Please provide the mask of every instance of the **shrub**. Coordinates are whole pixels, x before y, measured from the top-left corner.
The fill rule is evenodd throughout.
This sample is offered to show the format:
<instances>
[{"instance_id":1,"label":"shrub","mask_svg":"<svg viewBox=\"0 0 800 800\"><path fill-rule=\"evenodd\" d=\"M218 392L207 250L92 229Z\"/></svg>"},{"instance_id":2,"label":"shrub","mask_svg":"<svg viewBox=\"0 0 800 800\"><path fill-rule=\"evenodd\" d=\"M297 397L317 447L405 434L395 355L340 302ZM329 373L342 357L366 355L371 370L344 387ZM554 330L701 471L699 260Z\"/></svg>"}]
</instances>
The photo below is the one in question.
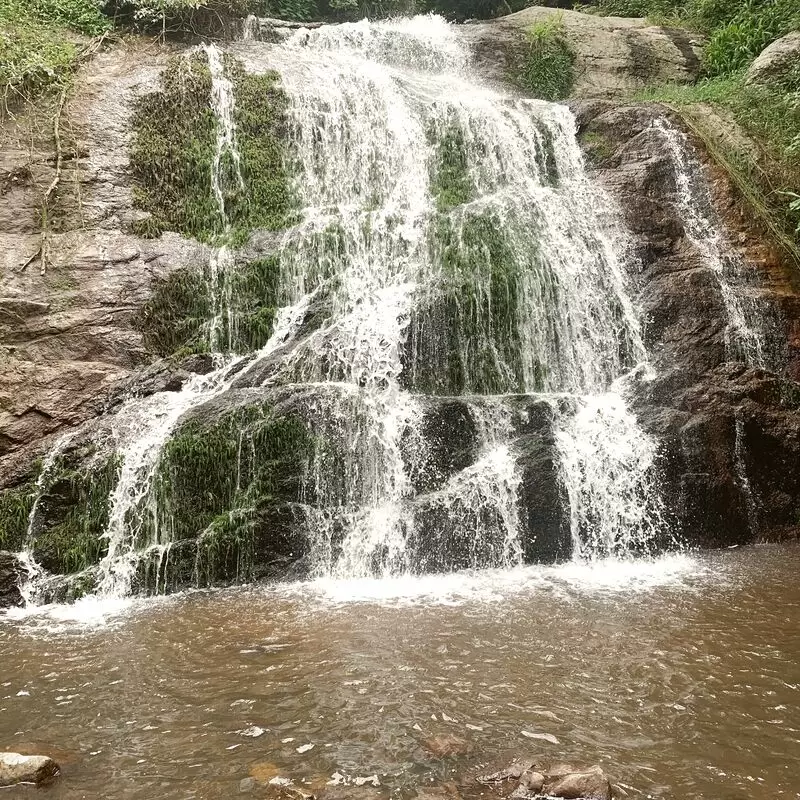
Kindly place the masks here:
<instances>
[{"instance_id":1,"label":"shrub","mask_svg":"<svg viewBox=\"0 0 800 800\"><path fill-rule=\"evenodd\" d=\"M538 98L551 101L564 99L568 96L574 83L574 67L575 57L566 40L564 26L560 15L555 14L530 26L526 32L528 39L528 51L519 82L524 88Z\"/></svg>"},{"instance_id":2,"label":"shrub","mask_svg":"<svg viewBox=\"0 0 800 800\"><path fill-rule=\"evenodd\" d=\"M32 97L48 87L68 81L77 63L79 49L69 36L70 31L87 35L97 35L108 28L109 23L92 0L4 0L0 4L0 92L6 106L16 98Z\"/></svg>"}]
</instances>

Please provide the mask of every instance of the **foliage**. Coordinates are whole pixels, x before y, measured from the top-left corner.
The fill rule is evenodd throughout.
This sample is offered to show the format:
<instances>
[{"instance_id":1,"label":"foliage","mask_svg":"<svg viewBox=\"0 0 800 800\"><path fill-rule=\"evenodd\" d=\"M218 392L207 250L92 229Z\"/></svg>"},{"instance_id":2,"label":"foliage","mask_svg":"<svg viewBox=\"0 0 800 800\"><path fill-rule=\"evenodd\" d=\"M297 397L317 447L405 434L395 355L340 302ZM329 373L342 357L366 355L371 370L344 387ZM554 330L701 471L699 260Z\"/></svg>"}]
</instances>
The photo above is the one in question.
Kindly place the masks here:
<instances>
[{"instance_id":1,"label":"foliage","mask_svg":"<svg viewBox=\"0 0 800 800\"><path fill-rule=\"evenodd\" d=\"M741 190L766 217L768 222L778 231L783 230L796 236L800 218L800 211L790 197L800 183L800 148L797 144L800 133L800 64L774 86L747 85L742 71L727 76L704 80L694 85L653 87L642 92L639 99L669 103L691 118L692 109L700 104L711 105L732 116L758 145L759 151L755 157L729 140L712 145Z\"/></svg>"},{"instance_id":2,"label":"foliage","mask_svg":"<svg viewBox=\"0 0 800 800\"><path fill-rule=\"evenodd\" d=\"M292 222L294 201L290 191L286 152L287 128L286 112L288 101L286 95L280 87L278 74L274 72L259 75L246 73L238 64L231 64L229 69L234 86L236 99L235 118L239 148L241 155L245 192L228 212L237 238L242 242L253 228L280 230Z\"/></svg>"},{"instance_id":3,"label":"foliage","mask_svg":"<svg viewBox=\"0 0 800 800\"><path fill-rule=\"evenodd\" d=\"M431 182L431 188L440 211L445 211L456 206L469 202L472 198L474 189L469 172L469 157L463 131L457 121L450 121L442 131L430 130L430 138L435 142L436 154Z\"/></svg>"},{"instance_id":4,"label":"foliage","mask_svg":"<svg viewBox=\"0 0 800 800\"><path fill-rule=\"evenodd\" d=\"M590 131L581 134L581 144L584 151L593 161L598 162L604 161L612 156L614 152L614 146L607 136L598 132Z\"/></svg>"},{"instance_id":5,"label":"foliage","mask_svg":"<svg viewBox=\"0 0 800 800\"><path fill-rule=\"evenodd\" d=\"M278 294L280 279L280 265L277 255L250 262L235 272L231 279L231 315L232 329L227 333L233 352L246 353L261 349L272 335L275 318L279 304ZM225 324L229 323L226 316Z\"/></svg>"},{"instance_id":6,"label":"foliage","mask_svg":"<svg viewBox=\"0 0 800 800\"><path fill-rule=\"evenodd\" d=\"M800 6L796 0L597 0L596 4L581 9L596 13L626 16L648 16L658 21L695 29L708 36L703 56L707 76L728 75L746 66L769 44L789 32L800 28Z\"/></svg>"},{"instance_id":7,"label":"foliage","mask_svg":"<svg viewBox=\"0 0 800 800\"><path fill-rule=\"evenodd\" d=\"M201 350L205 342L204 329L210 317L210 300L207 283L200 272L186 268L182 268L172 272L166 277L154 281L149 299L142 307L136 318L136 327L141 331L146 349L160 356L169 356L182 349L187 353Z\"/></svg>"},{"instance_id":8,"label":"foliage","mask_svg":"<svg viewBox=\"0 0 800 800\"><path fill-rule=\"evenodd\" d=\"M131 169L136 186L135 197L138 206L151 214L150 220L138 223L143 231L151 235L164 230L175 230L205 242L242 243L254 228L281 229L291 222L292 201L285 155L286 125L286 96L279 87L276 73L249 76L236 62L226 61L226 68L234 85L237 137L244 189L234 180L223 180L225 212L230 224L229 230L213 195L211 179L216 137L216 120L209 104L211 77L204 55L197 53L188 58L173 58L162 74L160 90L139 99L133 118L134 139L131 154Z\"/></svg>"},{"instance_id":9,"label":"foliage","mask_svg":"<svg viewBox=\"0 0 800 800\"><path fill-rule=\"evenodd\" d=\"M64 84L69 81L77 63L79 49L71 32L97 36L108 28L109 22L102 15L93 0L4 0L0 5L0 93L7 104L17 97L32 97L47 87Z\"/></svg>"},{"instance_id":10,"label":"foliage","mask_svg":"<svg viewBox=\"0 0 800 800\"><path fill-rule=\"evenodd\" d=\"M183 424L164 448L159 466L157 488L163 524L171 527L172 541L191 539L197 540L197 553L211 573L207 582L232 574L244 579L249 566L247 557L254 547L253 536L260 531L272 536L268 520L277 505L297 500L306 465L313 452L314 441L303 424L294 417L277 417L267 405L249 405L226 413L211 422L195 419Z\"/></svg>"},{"instance_id":11,"label":"foliage","mask_svg":"<svg viewBox=\"0 0 800 800\"><path fill-rule=\"evenodd\" d=\"M85 459L85 454L73 454L68 458L62 457L54 467L43 491L39 506L39 517L45 523L35 531L34 556L43 567L54 574L67 574L81 571L99 562L107 551L108 541L102 537L109 520L109 498L118 478L121 461L116 455L103 459L90 458L85 466L76 466Z\"/></svg>"},{"instance_id":12,"label":"foliage","mask_svg":"<svg viewBox=\"0 0 800 800\"><path fill-rule=\"evenodd\" d=\"M222 233L224 226L215 203L211 186L211 169L214 153L216 122L208 100L211 90L211 77L204 56L196 54L188 58L176 58L171 60L162 74L160 91L141 97L137 103L132 120L134 135L130 158L137 204L152 215L153 226L160 230L172 229L205 241Z\"/></svg>"},{"instance_id":13,"label":"foliage","mask_svg":"<svg viewBox=\"0 0 800 800\"><path fill-rule=\"evenodd\" d=\"M442 395L457 395L467 393L501 393L518 391L523 383L519 333L520 327L518 298L522 273L532 265L521 263L509 243L500 220L490 212L465 212L459 214L441 215L437 223L433 248L442 276L436 291L430 297L423 297L412 318L408 349L409 358L404 376L405 383L417 391Z\"/></svg>"},{"instance_id":14,"label":"foliage","mask_svg":"<svg viewBox=\"0 0 800 800\"><path fill-rule=\"evenodd\" d=\"M135 322L149 351L160 356L182 357L195 353L208 352L209 344L207 335L211 314L208 267L199 270L186 268L175 270L166 277L154 281L150 297L138 313ZM279 258L274 256L245 263L235 268L229 278L230 307L223 316L223 336L232 352L245 353L257 350L264 346L272 334L277 307L280 272Z\"/></svg>"},{"instance_id":15,"label":"foliage","mask_svg":"<svg viewBox=\"0 0 800 800\"><path fill-rule=\"evenodd\" d=\"M35 478L31 477L20 485L0 491L0 550L20 551L24 545L30 513L38 493Z\"/></svg>"},{"instance_id":16,"label":"foliage","mask_svg":"<svg viewBox=\"0 0 800 800\"><path fill-rule=\"evenodd\" d=\"M561 16L556 13L527 28L528 49L524 65L517 79L521 86L533 95L541 99L552 101L564 99L570 94L575 78L575 56L568 44Z\"/></svg>"}]
</instances>

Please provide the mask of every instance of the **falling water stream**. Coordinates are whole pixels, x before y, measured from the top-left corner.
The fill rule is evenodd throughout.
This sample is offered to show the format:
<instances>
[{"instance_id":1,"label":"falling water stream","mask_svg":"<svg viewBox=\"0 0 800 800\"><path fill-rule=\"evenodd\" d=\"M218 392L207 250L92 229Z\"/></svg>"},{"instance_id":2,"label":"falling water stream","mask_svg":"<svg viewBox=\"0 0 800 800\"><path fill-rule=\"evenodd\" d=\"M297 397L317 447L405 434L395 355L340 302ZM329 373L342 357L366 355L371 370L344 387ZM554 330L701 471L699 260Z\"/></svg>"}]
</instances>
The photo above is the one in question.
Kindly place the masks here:
<instances>
[{"instance_id":1,"label":"falling water stream","mask_svg":"<svg viewBox=\"0 0 800 800\"><path fill-rule=\"evenodd\" d=\"M468 530L470 557L461 567L514 567L524 558L518 500L520 478L513 425L478 432L476 460L423 498L413 486L414 461L426 459L423 398L433 381L436 394L493 396L499 409L506 394L527 395L554 405L556 440L576 559L643 553L659 525L658 488L653 479L654 446L625 405L627 375L647 363L639 323L626 283L627 236L613 203L585 172L571 113L563 106L527 99L482 84L471 72L470 57L455 28L432 16L407 20L342 25L294 32L281 46L248 40L231 49L250 71L277 70L289 101L288 120L301 214L299 222L286 232L279 247L284 323L261 351L245 358L230 356L233 254L225 235L211 257L208 277L212 312L207 334L218 368L189 381L182 390L126 403L113 426L121 472L110 498L107 553L100 566L99 594L122 597L130 592L139 559L166 559L173 540L153 485L164 446L185 414L235 386L296 387L322 398L312 425L317 436L338 438L341 448L335 464L318 452L304 479L318 501L306 514L314 575L344 578L414 574L429 565L447 569L447 557L408 549L409 540L439 542ZM218 123L210 185L227 232L226 195L245 190L234 118L235 96L220 49L205 45L211 80L210 106ZM456 150L464 161L457 200L442 200L438 169ZM291 331L320 297L327 303L324 323L295 343ZM474 421L482 417L481 405L464 398Z\"/></svg>"}]
</instances>

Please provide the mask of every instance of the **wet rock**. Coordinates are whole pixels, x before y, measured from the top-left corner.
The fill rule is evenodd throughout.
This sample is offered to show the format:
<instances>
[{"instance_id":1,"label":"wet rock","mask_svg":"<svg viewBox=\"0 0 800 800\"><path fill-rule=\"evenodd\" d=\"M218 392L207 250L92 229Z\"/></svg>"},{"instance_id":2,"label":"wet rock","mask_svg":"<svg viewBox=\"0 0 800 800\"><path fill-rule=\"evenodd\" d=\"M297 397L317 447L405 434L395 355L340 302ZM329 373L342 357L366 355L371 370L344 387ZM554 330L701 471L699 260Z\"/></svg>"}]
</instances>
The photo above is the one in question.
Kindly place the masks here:
<instances>
[{"instance_id":1,"label":"wet rock","mask_svg":"<svg viewBox=\"0 0 800 800\"><path fill-rule=\"evenodd\" d=\"M753 62L746 73L746 83L779 86L789 74L793 67L800 63L800 32L792 32L770 44Z\"/></svg>"},{"instance_id":2,"label":"wet rock","mask_svg":"<svg viewBox=\"0 0 800 800\"><path fill-rule=\"evenodd\" d=\"M595 16L569 10L557 11L550 7L533 6L500 18L463 27L464 35L472 45L479 65L484 73L499 80L507 80L508 74L518 74L525 57L527 45L524 31L532 25L558 15L568 43L576 57L575 71L576 79L573 96L582 98L619 97L649 81L685 83L693 81L699 74L701 40L682 31L652 25L643 19Z\"/></svg>"},{"instance_id":3,"label":"wet rock","mask_svg":"<svg viewBox=\"0 0 800 800\"><path fill-rule=\"evenodd\" d=\"M43 135L40 107L32 104L4 122L0 154L0 355L4 377L0 389L0 484L9 483L43 451L47 439L103 412L108 391L151 359L135 323L138 310L148 298L152 281L180 267L206 262L205 247L170 232L156 239L142 239L129 233L129 225L136 217L129 165L131 99L151 89L172 48L156 53L134 39L122 47L110 46L87 62L62 112L66 165L51 212L52 226L47 245L47 264L41 264L41 188L54 182L57 161L51 136Z\"/></svg>"},{"instance_id":4,"label":"wet rock","mask_svg":"<svg viewBox=\"0 0 800 800\"><path fill-rule=\"evenodd\" d=\"M565 798L565 800L611 800L612 794L610 782L599 766L593 766L586 770L578 772L569 772L565 774L553 776L548 775L544 783L543 793L547 796Z\"/></svg>"},{"instance_id":5,"label":"wet rock","mask_svg":"<svg viewBox=\"0 0 800 800\"><path fill-rule=\"evenodd\" d=\"M60 767L56 762L47 756L37 755L22 755L18 753L2 752L0 756L0 787L26 783L39 785L48 782L60 774Z\"/></svg>"},{"instance_id":6,"label":"wet rock","mask_svg":"<svg viewBox=\"0 0 800 800\"><path fill-rule=\"evenodd\" d=\"M442 734L427 738L423 743L424 747L435 756L442 757L465 754L471 750L472 746L469 742L462 738L451 734Z\"/></svg>"},{"instance_id":7,"label":"wet rock","mask_svg":"<svg viewBox=\"0 0 800 800\"><path fill-rule=\"evenodd\" d=\"M539 771L533 770L527 770L521 775L518 787L512 792L511 797L516 798L527 798L535 796L541 793L545 782L545 775Z\"/></svg>"},{"instance_id":8,"label":"wet rock","mask_svg":"<svg viewBox=\"0 0 800 800\"><path fill-rule=\"evenodd\" d=\"M24 575L24 567L15 554L5 551L0 551L0 609L22 605L23 599L19 587L20 582Z\"/></svg>"},{"instance_id":9,"label":"wet rock","mask_svg":"<svg viewBox=\"0 0 800 800\"><path fill-rule=\"evenodd\" d=\"M520 780L525 773L532 771L536 764L536 759L524 759L515 761L507 767L492 773L482 775L476 778L477 782L487 784L500 783L510 780Z\"/></svg>"}]
</instances>

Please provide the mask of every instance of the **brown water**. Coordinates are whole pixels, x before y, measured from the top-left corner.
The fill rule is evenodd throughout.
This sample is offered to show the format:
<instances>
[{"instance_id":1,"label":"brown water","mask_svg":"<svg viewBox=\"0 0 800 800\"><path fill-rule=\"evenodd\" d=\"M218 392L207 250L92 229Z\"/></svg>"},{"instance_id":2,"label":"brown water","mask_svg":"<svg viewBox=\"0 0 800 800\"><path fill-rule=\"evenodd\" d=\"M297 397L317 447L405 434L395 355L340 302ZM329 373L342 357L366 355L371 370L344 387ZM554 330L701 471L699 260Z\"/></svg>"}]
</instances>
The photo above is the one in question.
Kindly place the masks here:
<instances>
[{"instance_id":1,"label":"brown water","mask_svg":"<svg viewBox=\"0 0 800 800\"><path fill-rule=\"evenodd\" d=\"M465 774L474 763L511 751L602 765L631 797L710 798L721 799L800 798L800 547L762 547L671 559L652 566L544 569L377 584L243 588L147 601L91 625L92 605L0 621L0 749L53 751L64 763L62 779L41 794L51 800L82 798L202 799L239 797L240 781L252 771L319 783L336 773L351 778L376 775L385 794L411 796L413 786ZM474 748L468 755L438 757L426 748L426 740L441 734L457 735ZM526 738L522 732L551 734L560 744ZM58 618L68 613L84 618L81 624ZM1 797L32 794L18 787Z\"/></svg>"}]
</instances>

